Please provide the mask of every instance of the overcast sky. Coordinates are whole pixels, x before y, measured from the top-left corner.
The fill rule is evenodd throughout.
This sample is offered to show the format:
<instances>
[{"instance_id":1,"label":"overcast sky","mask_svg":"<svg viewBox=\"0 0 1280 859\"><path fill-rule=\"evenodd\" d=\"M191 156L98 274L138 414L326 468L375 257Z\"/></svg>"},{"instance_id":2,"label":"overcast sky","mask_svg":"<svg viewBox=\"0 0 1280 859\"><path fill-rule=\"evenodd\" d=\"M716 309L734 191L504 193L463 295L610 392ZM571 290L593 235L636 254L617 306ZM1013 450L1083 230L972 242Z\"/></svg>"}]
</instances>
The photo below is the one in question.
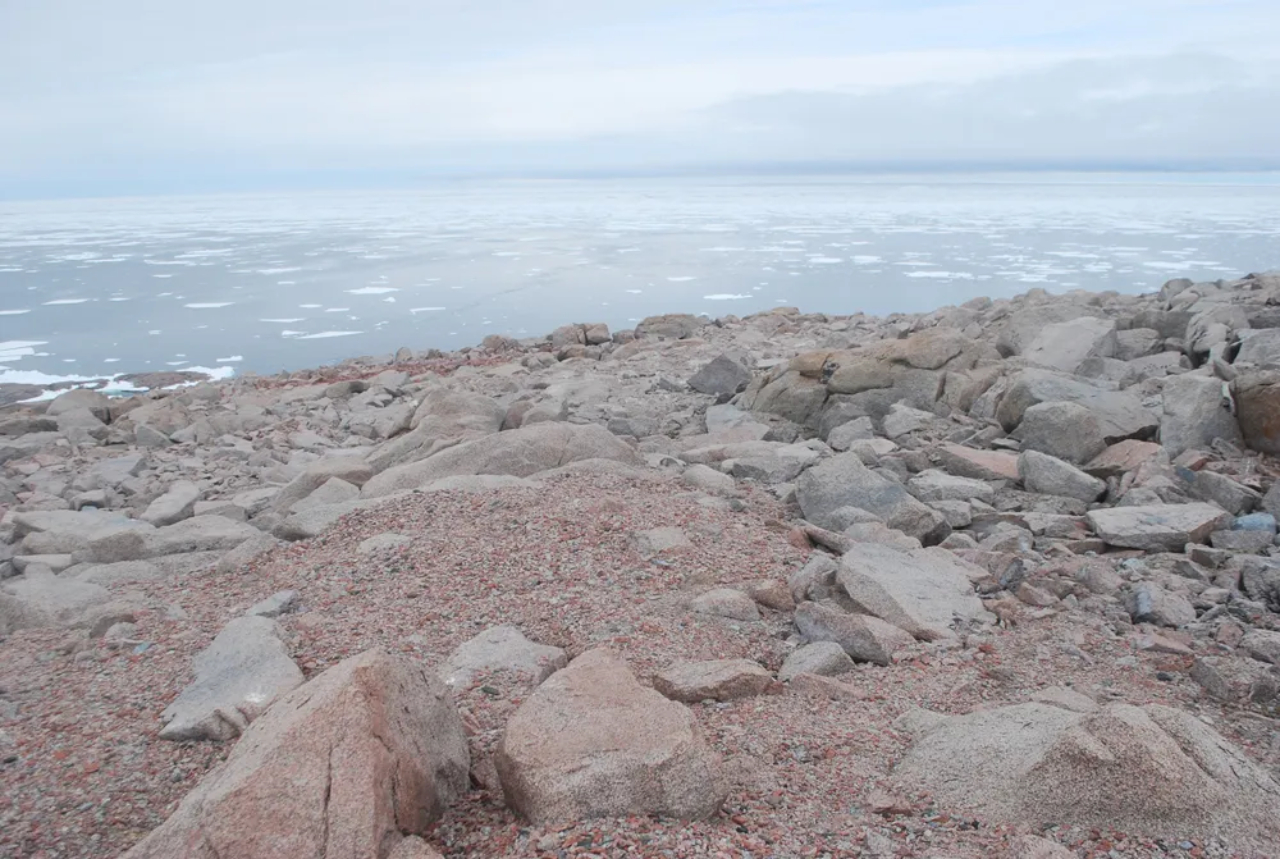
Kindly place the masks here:
<instances>
[{"instance_id":1,"label":"overcast sky","mask_svg":"<svg viewBox=\"0 0 1280 859\"><path fill-rule=\"evenodd\" d=\"M476 171L522 172L657 169L773 163L992 161L1183 162L1229 165L1259 159L1280 160L1280 1L1264 0L623 0L0 0L0 194L250 187L282 181L357 181L361 176Z\"/></svg>"}]
</instances>

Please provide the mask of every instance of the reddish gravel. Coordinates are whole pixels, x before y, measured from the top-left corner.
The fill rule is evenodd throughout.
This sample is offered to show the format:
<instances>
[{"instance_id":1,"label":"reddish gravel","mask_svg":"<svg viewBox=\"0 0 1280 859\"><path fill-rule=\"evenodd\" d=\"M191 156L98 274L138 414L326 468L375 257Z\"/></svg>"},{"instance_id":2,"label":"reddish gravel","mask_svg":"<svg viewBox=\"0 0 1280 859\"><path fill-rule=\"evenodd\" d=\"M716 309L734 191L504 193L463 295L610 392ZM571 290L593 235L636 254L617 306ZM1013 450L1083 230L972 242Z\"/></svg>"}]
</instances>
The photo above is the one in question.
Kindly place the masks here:
<instances>
[{"instance_id":1,"label":"reddish gravel","mask_svg":"<svg viewBox=\"0 0 1280 859\"><path fill-rule=\"evenodd\" d=\"M368 647L379 646L438 662L460 643L492 624L515 623L532 639L579 652L604 644L622 652L642 678L677 659L753 658L775 671L788 651L789 616L766 610L763 622L744 623L692 615L682 604L712 586L787 577L805 557L788 542L780 507L765 494L750 495L744 512L704 505L674 482L578 474L548 482L544 488L472 495L451 492L416 496L347 519L314 542L286 547L235 575L209 573L126 586L158 608L138 618L138 636L149 648L90 646L66 633L24 632L0 642L0 731L0 759L0 857L116 857L167 816L181 798L226 752L222 745L157 741L157 715L189 679L190 660L229 619L263 597L287 587L301 591L303 611L281 619L307 676ZM596 821L563 829L528 827L503 808L485 760L522 691L508 682L483 679L459 697L478 755L478 787L435 828L430 839L449 857L659 856L806 857L868 856L967 859L996 856L1020 829L983 822L896 790L890 771L906 744L890 727L897 716L918 705L952 713L1025 700L1032 690L1066 682L1101 701L1166 702L1198 713L1268 766L1280 765L1280 735L1275 722L1199 702L1179 658L1139 653L1109 631L1100 617L1055 615L950 646L922 644L891 669L863 666L844 678L840 699L789 690L747 701L692 707L711 742L724 756L734 787L723 815L709 822L685 824L644 819ZM1117 834L1065 829L1043 833L1087 857L1252 856L1213 842L1154 843ZM635 533L667 524L682 527L696 546L648 561L636 551ZM356 553L360 540L389 531L411 536L412 544L369 558ZM180 606L187 618L176 620L164 605Z\"/></svg>"}]
</instances>

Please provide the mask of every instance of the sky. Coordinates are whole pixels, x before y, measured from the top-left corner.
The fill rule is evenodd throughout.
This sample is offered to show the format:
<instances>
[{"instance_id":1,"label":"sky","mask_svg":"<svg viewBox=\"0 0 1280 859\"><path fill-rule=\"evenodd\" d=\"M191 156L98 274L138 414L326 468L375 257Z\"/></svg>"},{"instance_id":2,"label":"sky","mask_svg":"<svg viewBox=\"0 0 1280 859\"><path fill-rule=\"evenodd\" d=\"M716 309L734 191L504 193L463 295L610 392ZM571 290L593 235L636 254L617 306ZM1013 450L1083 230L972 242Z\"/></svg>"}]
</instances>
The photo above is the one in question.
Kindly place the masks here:
<instances>
[{"instance_id":1,"label":"sky","mask_svg":"<svg viewBox=\"0 0 1280 859\"><path fill-rule=\"evenodd\" d=\"M649 0L360 0L0 0L0 196L236 189L481 174L521 175L962 164L1280 166L1280 3L1275 0Z\"/></svg>"}]
</instances>

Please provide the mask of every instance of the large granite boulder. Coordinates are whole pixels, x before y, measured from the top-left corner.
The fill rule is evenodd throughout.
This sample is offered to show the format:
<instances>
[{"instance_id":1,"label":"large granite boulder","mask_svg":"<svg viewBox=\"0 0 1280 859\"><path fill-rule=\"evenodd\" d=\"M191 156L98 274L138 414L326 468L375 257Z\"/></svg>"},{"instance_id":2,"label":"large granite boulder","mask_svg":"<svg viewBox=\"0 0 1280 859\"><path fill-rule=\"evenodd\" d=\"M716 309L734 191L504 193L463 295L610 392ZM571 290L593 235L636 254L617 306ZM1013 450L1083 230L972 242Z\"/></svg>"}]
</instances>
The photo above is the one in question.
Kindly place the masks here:
<instances>
[{"instance_id":1,"label":"large granite boulder","mask_svg":"<svg viewBox=\"0 0 1280 859\"><path fill-rule=\"evenodd\" d=\"M1086 515L1089 525L1102 540L1111 546L1155 552L1180 552L1187 543L1205 543L1212 532L1229 528L1232 518L1230 514L1213 504L1193 503L1118 507L1093 510Z\"/></svg>"},{"instance_id":2,"label":"large granite boulder","mask_svg":"<svg viewBox=\"0 0 1280 859\"><path fill-rule=\"evenodd\" d=\"M1118 346L1115 321L1089 316L1080 316L1069 320L1047 324L1033 336L1022 352L1023 357L1030 363L1065 372L1074 372L1085 359L1093 357L1112 357L1116 355Z\"/></svg>"},{"instance_id":3,"label":"large granite boulder","mask_svg":"<svg viewBox=\"0 0 1280 859\"><path fill-rule=\"evenodd\" d=\"M641 462L633 448L601 426L595 424L542 423L494 434L445 449L423 460L393 467L373 477L362 489L362 498L375 498L421 487L442 478L459 475L505 475L525 477L572 463L590 459L607 459L631 465Z\"/></svg>"},{"instance_id":4,"label":"large granite boulder","mask_svg":"<svg viewBox=\"0 0 1280 859\"><path fill-rule=\"evenodd\" d=\"M910 712L901 722L915 737L915 743L895 770L899 779L928 792L947 809L1030 826L1064 825L1089 829L1117 830L1141 837L1176 839L1217 836L1238 848L1273 846L1280 835L1280 786L1267 771L1193 715L1160 704L1141 707L1118 703L1084 713L1036 703L984 710L950 718L923 711Z\"/></svg>"},{"instance_id":5,"label":"large granite boulder","mask_svg":"<svg viewBox=\"0 0 1280 859\"><path fill-rule=\"evenodd\" d=\"M925 641L953 637L968 626L992 622L995 618L985 610L974 589L974 582L987 577L986 571L959 558L947 550L935 548L904 551L874 543L860 543L854 545L841 559L836 581L858 611L881 619Z\"/></svg>"},{"instance_id":6,"label":"large granite boulder","mask_svg":"<svg viewBox=\"0 0 1280 859\"><path fill-rule=\"evenodd\" d=\"M1154 412L1146 408L1138 397L1126 391L1109 390L1093 385L1082 379L1046 370L1028 369L1013 376L996 408L996 417L1006 431L1012 431L1020 425L1027 409L1039 403L1052 402L1073 402L1093 412L1098 419L1104 440L1109 444L1127 438L1152 438L1159 427L1159 418Z\"/></svg>"},{"instance_id":7,"label":"large granite boulder","mask_svg":"<svg viewBox=\"0 0 1280 859\"><path fill-rule=\"evenodd\" d=\"M624 662L609 650L599 649L584 653L537 688L510 720L494 760L509 806L538 825L605 817L658 815L682 819L703 819L717 813L727 794L718 758L707 746L689 709L638 683Z\"/></svg>"},{"instance_id":8,"label":"large granite boulder","mask_svg":"<svg viewBox=\"0 0 1280 859\"><path fill-rule=\"evenodd\" d=\"M291 658L275 621L261 616L243 616L231 620L193 661L194 679L161 714L164 724L159 733L160 739L226 741L239 736L280 697L303 684L303 675Z\"/></svg>"},{"instance_id":9,"label":"large granite boulder","mask_svg":"<svg viewBox=\"0 0 1280 859\"><path fill-rule=\"evenodd\" d=\"M1241 373L1232 383L1232 391L1235 400L1239 427L1246 445L1252 449L1263 453L1280 454L1280 370L1264 370L1255 372Z\"/></svg>"},{"instance_id":10,"label":"large granite boulder","mask_svg":"<svg viewBox=\"0 0 1280 859\"><path fill-rule=\"evenodd\" d=\"M404 657L370 651L340 662L288 695L248 729L223 765L205 777L165 822L125 855L127 859L275 859L304 856L319 859L385 859L397 848L403 834L422 835L468 787L469 753L462 722L446 689L430 669Z\"/></svg>"},{"instance_id":11,"label":"large granite boulder","mask_svg":"<svg viewBox=\"0 0 1280 859\"><path fill-rule=\"evenodd\" d=\"M864 465L856 453L845 453L830 458L802 473L797 482L797 500L806 519L816 525L833 530L841 530L842 523L836 514L841 508L856 507L879 516L889 527L897 529L928 544L940 542L950 533L950 526L941 514L917 500L901 485L872 471Z\"/></svg>"},{"instance_id":12,"label":"large granite boulder","mask_svg":"<svg viewBox=\"0 0 1280 859\"><path fill-rule=\"evenodd\" d=\"M1232 411L1228 387L1222 380L1210 376L1184 374L1166 379L1163 388L1163 402L1159 436L1160 442L1172 458L1189 449L1208 449L1216 438L1239 444L1242 440L1240 428Z\"/></svg>"},{"instance_id":13,"label":"large granite boulder","mask_svg":"<svg viewBox=\"0 0 1280 859\"><path fill-rule=\"evenodd\" d=\"M835 426L863 415L881 419L898 403L929 411L941 408L950 375L963 376L982 365L997 362L998 356L988 344L969 339L955 329L939 327L923 331L904 339L878 342L859 349L807 352L755 379L743 394L741 404L752 411L773 413L826 434Z\"/></svg>"}]
</instances>

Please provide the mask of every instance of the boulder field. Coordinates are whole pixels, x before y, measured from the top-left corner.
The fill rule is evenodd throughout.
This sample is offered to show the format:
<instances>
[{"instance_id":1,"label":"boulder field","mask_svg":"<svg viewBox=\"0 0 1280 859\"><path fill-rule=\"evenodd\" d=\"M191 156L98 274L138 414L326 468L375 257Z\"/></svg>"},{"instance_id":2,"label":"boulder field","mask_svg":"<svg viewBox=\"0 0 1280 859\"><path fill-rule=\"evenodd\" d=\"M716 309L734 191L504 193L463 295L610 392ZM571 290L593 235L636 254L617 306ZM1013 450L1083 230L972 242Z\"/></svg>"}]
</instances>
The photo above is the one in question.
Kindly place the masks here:
<instances>
[{"instance_id":1,"label":"boulder field","mask_svg":"<svg viewBox=\"0 0 1280 859\"><path fill-rule=\"evenodd\" d=\"M1175 280L1146 295L1032 292L888 318L778 310L746 317L655 316L624 332L582 322L527 341L493 335L474 348L355 358L336 366L108 397L88 386L0 409L0 856L388 859L527 856L1212 857L1276 855L1280 828L1280 274L1209 283Z\"/></svg>"}]
</instances>

